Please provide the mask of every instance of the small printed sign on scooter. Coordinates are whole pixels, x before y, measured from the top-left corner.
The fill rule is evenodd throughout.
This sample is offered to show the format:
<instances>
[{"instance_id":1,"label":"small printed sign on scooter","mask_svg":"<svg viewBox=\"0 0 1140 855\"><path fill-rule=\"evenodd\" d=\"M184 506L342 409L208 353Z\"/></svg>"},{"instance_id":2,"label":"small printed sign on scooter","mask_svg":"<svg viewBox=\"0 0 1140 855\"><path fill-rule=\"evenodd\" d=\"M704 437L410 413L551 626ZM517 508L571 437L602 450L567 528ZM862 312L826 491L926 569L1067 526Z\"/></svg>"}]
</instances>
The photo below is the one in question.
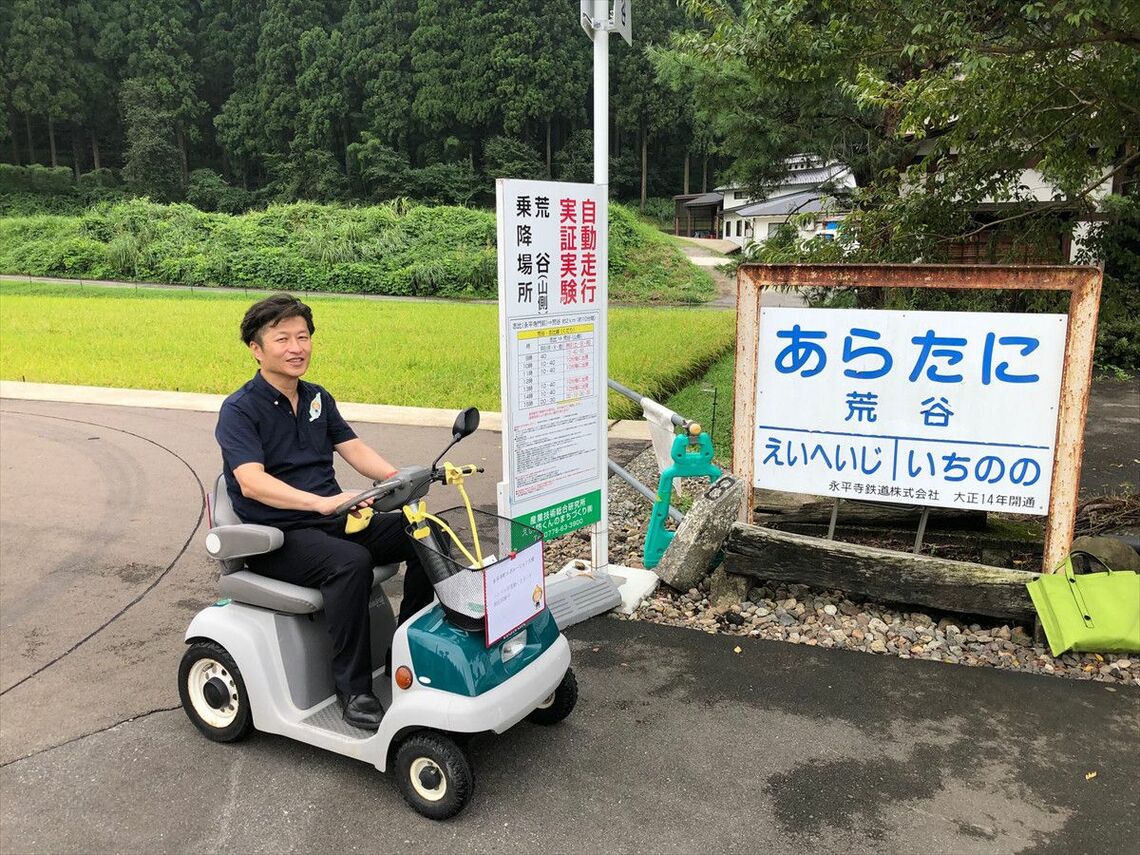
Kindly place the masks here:
<instances>
[{"instance_id":1,"label":"small printed sign on scooter","mask_svg":"<svg viewBox=\"0 0 1140 855\"><path fill-rule=\"evenodd\" d=\"M486 645L491 646L532 618L545 607L545 586L543 573L542 542L539 541L503 560L497 561L486 568L483 573L486 610Z\"/></svg>"}]
</instances>

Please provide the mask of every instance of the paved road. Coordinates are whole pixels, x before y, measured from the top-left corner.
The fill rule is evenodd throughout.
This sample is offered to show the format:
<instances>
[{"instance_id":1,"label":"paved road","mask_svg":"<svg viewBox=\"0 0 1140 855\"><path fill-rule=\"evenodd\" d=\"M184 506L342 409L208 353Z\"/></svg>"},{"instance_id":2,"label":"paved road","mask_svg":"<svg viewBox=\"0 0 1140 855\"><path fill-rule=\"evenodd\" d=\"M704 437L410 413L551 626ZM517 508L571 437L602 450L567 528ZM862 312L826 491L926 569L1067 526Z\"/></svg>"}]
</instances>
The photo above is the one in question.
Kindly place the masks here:
<instances>
[{"instance_id":1,"label":"paved road","mask_svg":"<svg viewBox=\"0 0 1140 855\"><path fill-rule=\"evenodd\" d=\"M174 679L184 627L197 609L214 598L215 571L201 550L203 489L219 468L209 413L5 400L0 404L0 852L406 850L430 847L469 851L789 851L819 848L865 851L1115 851L1139 834L1135 770L1140 767L1140 692L1125 688L717 636L598 618L570 632L582 689L582 708L557 730L520 729L473 745L480 790L470 810L452 824L430 825L403 807L390 782L364 765L264 735L228 749L201 739L178 709ZM447 430L358 424L361 434L400 463L431 459ZM489 477L472 483L475 502L491 506L499 462L498 435L484 431L465 441L463 458L487 465Z\"/></svg>"},{"instance_id":2,"label":"paved road","mask_svg":"<svg viewBox=\"0 0 1140 855\"><path fill-rule=\"evenodd\" d=\"M1094 379L1091 393L1085 431L1085 445L1081 476L1081 494L1088 495L1125 492L1140 493L1140 378L1135 377L1124 381L1106 378Z\"/></svg>"},{"instance_id":3,"label":"paved road","mask_svg":"<svg viewBox=\"0 0 1140 855\"><path fill-rule=\"evenodd\" d=\"M213 437L215 414L179 411L5 400L0 401L0 686L0 763L170 704L182 632L196 611L215 598L216 567L203 551L205 491L220 470L220 458ZM357 432L396 463L431 462L450 438L448 429L360 424ZM464 460L499 471L499 434L480 431L459 445ZM475 504L494 508L495 474L468 482ZM358 475L343 473L344 486L368 486Z\"/></svg>"},{"instance_id":4,"label":"paved road","mask_svg":"<svg viewBox=\"0 0 1140 855\"><path fill-rule=\"evenodd\" d=\"M392 782L364 764L261 734L240 745L221 746L202 739L179 711L154 714L5 766L0 772L4 803L0 848L6 852L268 852L315 851L454 852L978 852L1120 852L1140 834L1134 772L1140 765L1136 726L1139 695L1106 686L703 634L694 631L597 618L570 631L581 689L580 706L564 724L548 730L524 724L500 737L479 737L470 748L478 786L470 808L453 822L435 825L404 807Z\"/></svg>"}]
</instances>

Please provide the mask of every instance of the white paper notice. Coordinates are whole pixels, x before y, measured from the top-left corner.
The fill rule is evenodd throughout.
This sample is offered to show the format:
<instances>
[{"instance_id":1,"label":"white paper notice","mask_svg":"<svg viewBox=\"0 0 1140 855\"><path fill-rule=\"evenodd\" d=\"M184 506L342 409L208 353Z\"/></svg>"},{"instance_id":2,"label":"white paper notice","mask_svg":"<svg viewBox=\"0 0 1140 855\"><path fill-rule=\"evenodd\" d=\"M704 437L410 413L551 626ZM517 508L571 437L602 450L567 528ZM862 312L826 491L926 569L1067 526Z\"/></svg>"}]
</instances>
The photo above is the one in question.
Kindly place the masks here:
<instances>
[{"instance_id":1,"label":"white paper notice","mask_svg":"<svg viewBox=\"0 0 1140 855\"><path fill-rule=\"evenodd\" d=\"M483 571L486 612L486 640L489 647L535 616L545 607L545 589L543 569L543 543L539 541L511 556L505 557Z\"/></svg>"}]
</instances>

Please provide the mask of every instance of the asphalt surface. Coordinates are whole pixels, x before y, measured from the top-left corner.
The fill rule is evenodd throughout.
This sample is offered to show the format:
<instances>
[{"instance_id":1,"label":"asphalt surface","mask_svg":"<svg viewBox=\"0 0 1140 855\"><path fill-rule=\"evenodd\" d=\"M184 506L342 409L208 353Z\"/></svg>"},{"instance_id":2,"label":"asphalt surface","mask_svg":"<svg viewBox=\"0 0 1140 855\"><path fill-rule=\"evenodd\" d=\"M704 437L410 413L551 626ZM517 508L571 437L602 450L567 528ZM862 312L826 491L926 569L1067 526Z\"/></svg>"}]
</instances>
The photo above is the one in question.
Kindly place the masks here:
<instances>
[{"instance_id":1,"label":"asphalt surface","mask_svg":"<svg viewBox=\"0 0 1140 855\"><path fill-rule=\"evenodd\" d=\"M1140 493L1140 378L1134 377L1127 380L1100 378L1093 381L1086 421L1080 488L1083 495L1098 495L1123 492Z\"/></svg>"},{"instance_id":2,"label":"asphalt surface","mask_svg":"<svg viewBox=\"0 0 1140 855\"><path fill-rule=\"evenodd\" d=\"M203 491L220 467L210 413L4 400L0 405L0 852L382 851L559 852L801 851L807 849L890 852L1121 851L1140 837L1137 771L1140 767L1140 691L1120 687L741 639L599 617L570 631L582 700L571 718L552 730L521 725L502 737L479 738L471 746L478 790L469 810L448 824L430 824L404 806L391 780L363 764L276 737L256 735L241 745L219 746L200 737L178 707L175 677L185 625L215 595L216 570L203 552ZM397 464L430 461L447 440L447 429L358 424L358 432ZM492 507L500 460L498 434L481 431L448 456L488 467L487 477L469 482L475 503Z\"/></svg>"}]
</instances>

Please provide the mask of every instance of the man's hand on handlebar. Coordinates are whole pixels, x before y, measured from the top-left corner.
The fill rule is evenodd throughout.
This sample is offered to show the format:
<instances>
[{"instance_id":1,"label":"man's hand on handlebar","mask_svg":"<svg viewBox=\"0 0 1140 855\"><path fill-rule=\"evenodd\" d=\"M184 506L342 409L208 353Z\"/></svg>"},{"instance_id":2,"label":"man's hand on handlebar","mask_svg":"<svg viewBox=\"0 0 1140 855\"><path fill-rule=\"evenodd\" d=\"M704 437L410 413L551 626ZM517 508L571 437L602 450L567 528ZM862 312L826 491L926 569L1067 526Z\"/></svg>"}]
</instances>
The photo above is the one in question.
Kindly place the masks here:
<instances>
[{"instance_id":1,"label":"man's hand on handlebar","mask_svg":"<svg viewBox=\"0 0 1140 855\"><path fill-rule=\"evenodd\" d=\"M360 491L346 491L329 497L322 497L315 507L316 512L326 515L333 515L341 505L358 495ZM359 508L371 506L376 498L370 498L357 503L349 513L359 518Z\"/></svg>"}]
</instances>

